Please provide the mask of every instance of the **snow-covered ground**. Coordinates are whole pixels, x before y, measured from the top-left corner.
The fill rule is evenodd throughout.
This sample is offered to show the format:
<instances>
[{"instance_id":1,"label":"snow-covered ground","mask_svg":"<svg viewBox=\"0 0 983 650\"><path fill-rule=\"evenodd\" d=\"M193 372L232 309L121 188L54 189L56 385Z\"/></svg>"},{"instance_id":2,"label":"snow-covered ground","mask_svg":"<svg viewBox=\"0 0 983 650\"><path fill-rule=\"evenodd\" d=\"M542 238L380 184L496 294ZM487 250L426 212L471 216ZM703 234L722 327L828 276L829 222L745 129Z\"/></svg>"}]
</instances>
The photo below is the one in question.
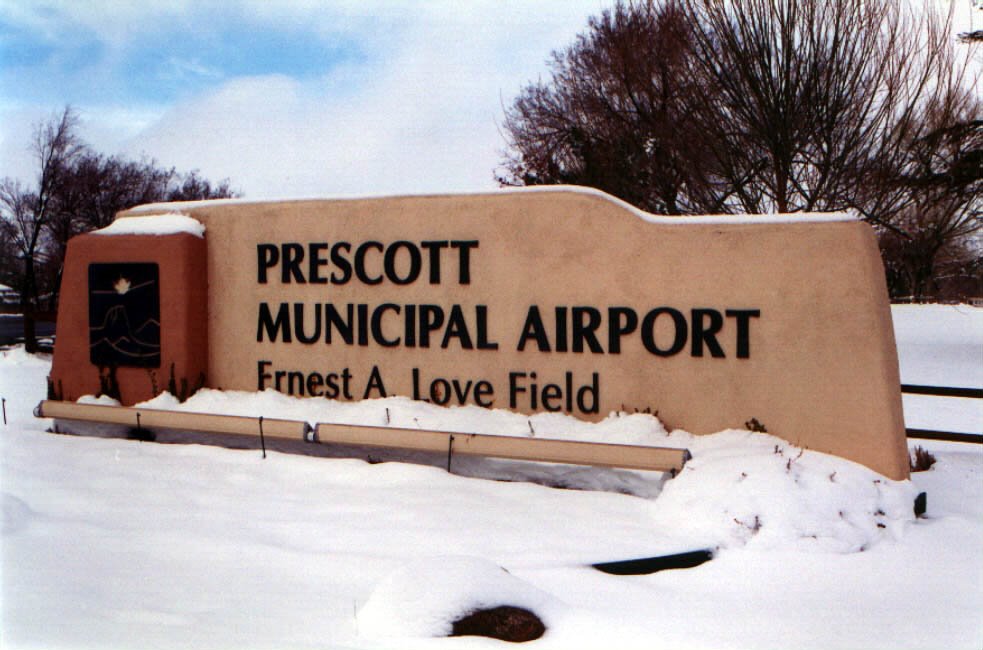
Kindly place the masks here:
<instances>
[{"instance_id":1,"label":"snow-covered ground","mask_svg":"<svg viewBox=\"0 0 983 650\"><path fill-rule=\"evenodd\" d=\"M981 648L983 640L983 445L922 442L939 458L933 469L894 483L846 460L800 450L767 435L734 430L702 437L667 430L651 415L617 413L595 426L552 414L530 417L473 408L441 409L400 399L341 404L264 394L202 393L180 407L163 395L154 406L380 424L411 426L688 447L694 459L671 481L662 474L457 458L449 475L443 458L299 445L261 457L260 451L188 444L151 444L110 437L45 434L52 422L32 418L31 409L43 396L50 360L15 350L0 354L0 389L10 422L0 430L0 491L2 495L2 646L14 648L501 648L501 642L471 637L444 639L452 620L477 607L513 604L535 610L549 629L531 648ZM904 383L983 387L983 310L964 307L906 306L893 309ZM976 432L983 430L983 408L970 400L904 399L908 426ZM716 558L700 567L641 576L611 576L591 569L588 564L700 548L716 548ZM928 517L914 519L911 500L920 491L928 492ZM170 441L190 441L188 434L167 434Z\"/></svg>"}]
</instances>

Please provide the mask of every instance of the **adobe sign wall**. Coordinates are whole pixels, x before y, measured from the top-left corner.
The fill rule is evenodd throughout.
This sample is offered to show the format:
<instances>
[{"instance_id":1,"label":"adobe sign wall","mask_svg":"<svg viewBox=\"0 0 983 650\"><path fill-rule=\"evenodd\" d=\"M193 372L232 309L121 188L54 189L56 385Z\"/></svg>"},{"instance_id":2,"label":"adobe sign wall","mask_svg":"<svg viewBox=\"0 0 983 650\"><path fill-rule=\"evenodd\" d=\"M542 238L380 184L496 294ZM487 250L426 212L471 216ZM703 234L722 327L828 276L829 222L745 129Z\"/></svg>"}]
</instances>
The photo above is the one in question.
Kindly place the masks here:
<instances>
[{"instance_id":1,"label":"adobe sign wall","mask_svg":"<svg viewBox=\"0 0 983 650\"><path fill-rule=\"evenodd\" d=\"M600 194L570 190L327 201L197 203L138 209L122 216L178 211L206 225L205 240L188 235L103 237L89 234L72 241L65 281L79 283L79 290L61 293L86 302L85 342L72 341L67 320L59 318L53 378L67 400L98 389L98 357L92 350L92 313L97 285L115 282L105 263L157 264L160 288L160 345L156 383L162 391L172 362L186 381L202 374L207 386L251 391L272 388L289 394L352 400L402 395L443 405L474 404L523 412L557 411L597 420L612 411L652 408L667 425L700 434L741 427L752 418L795 444L853 459L893 478L906 478L908 470L895 346L882 267L871 228L856 220L804 217L799 220L645 219L620 202ZM123 400L130 403L151 397L150 369L119 363ZM84 382L70 378L85 365Z\"/></svg>"}]
</instances>

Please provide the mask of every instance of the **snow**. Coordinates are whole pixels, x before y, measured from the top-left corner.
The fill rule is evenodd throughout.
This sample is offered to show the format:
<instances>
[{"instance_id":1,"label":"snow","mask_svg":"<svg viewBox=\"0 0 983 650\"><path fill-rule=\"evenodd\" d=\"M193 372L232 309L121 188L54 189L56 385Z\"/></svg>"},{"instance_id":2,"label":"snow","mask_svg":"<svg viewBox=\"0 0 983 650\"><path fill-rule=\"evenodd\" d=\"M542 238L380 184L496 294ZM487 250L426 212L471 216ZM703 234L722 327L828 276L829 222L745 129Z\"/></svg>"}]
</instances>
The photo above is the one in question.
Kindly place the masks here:
<instances>
[{"instance_id":1,"label":"snow","mask_svg":"<svg viewBox=\"0 0 983 650\"><path fill-rule=\"evenodd\" d=\"M442 428L490 433L688 447L694 456L679 476L455 457L450 475L441 457L284 443L263 459L254 441L230 439L227 446L142 443L121 438L45 434L51 420L34 420L30 410L42 396L51 358L14 349L0 353L0 396L5 397L9 424L0 431L0 491L2 495L2 623L4 647L112 648L448 648L503 647L500 642L470 637L443 639L451 621L475 608L506 604L527 607L544 619L548 633L529 647L820 648L980 648L983 640L983 445L921 442L939 458L933 469L896 483L843 459L801 450L765 434L731 430L700 438L666 428L652 415L616 413L596 425L553 414L526 417L474 408L442 409L400 398L354 404L292 398L272 393L201 392L183 405L165 394L146 406L336 421ZM894 310L904 381L924 383L936 373L950 386L972 377L983 347L978 309L906 307ZM588 567L592 563L704 548L716 548L716 558L700 567L641 576L608 576ZM929 364L932 348L955 345L964 352L945 369ZM920 491L928 492L928 518L914 519L911 500ZM952 415L971 431L979 407ZM194 433L161 433L164 442L195 442ZM919 405L918 415L929 419L937 407Z\"/></svg>"},{"instance_id":2,"label":"snow","mask_svg":"<svg viewBox=\"0 0 983 650\"><path fill-rule=\"evenodd\" d=\"M528 193L572 193L596 197L619 206L642 220L663 225L767 224L852 221L860 219L855 213L849 212L746 215L731 215L667 216L648 213L616 197L595 188L572 185L552 185L548 186L515 187L501 188L493 191L482 190L454 193L453 196L478 196ZM214 199L173 203L159 203L137 206L128 210L126 214L137 215L155 213L165 209L190 211L199 208L219 205L265 203L270 200L258 199ZM430 193L391 195L387 194L339 195L292 199L290 201L384 199L411 197L424 197L443 196Z\"/></svg>"},{"instance_id":3,"label":"snow","mask_svg":"<svg viewBox=\"0 0 983 650\"><path fill-rule=\"evenodd\" d=\"M966 305L894 305L892 309L899 354L899 363L902 383L918 385L975 388L983 388L983 309ZM903 395L906 423L911 428L971 433L983 433L983 400L964 398L944 398L921 395ZM944 331L944 338L939 339L939 331Z\"/></svg>"},{"instance_id":4,"label":"snow","mask_svg":"<svg viewBox=\"0 0 983 650\"><path fill-rule=\"evenodd\" d=\"M189 216L172 212L162 214L150 213L135 217L120 217L108 226L91 233L98 235L151 235L155 236L185 233L191 234L199 238L204 238L205 226Z\"/></svg>"}]
</instances>

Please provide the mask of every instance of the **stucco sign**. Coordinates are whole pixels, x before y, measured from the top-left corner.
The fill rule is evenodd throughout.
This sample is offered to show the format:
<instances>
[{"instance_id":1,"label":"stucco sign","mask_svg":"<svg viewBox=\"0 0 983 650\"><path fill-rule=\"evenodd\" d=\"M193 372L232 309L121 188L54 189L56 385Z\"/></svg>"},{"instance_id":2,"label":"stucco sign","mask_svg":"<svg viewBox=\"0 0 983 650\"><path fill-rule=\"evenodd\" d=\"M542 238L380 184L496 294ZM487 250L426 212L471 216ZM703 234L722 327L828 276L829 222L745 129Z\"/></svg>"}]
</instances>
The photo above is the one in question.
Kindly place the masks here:
<instances>
[{"instance_id":1,"label":"stucco sign","mask_svg":"<svg viewBox=\"0 0 983 650\"><path fill-rule=\"evenodd\" d=\"M111 373L126 403L143 400L169 385L247 390L272 389L296 396L352 400L401 395L445 406L469 404L527 412L561 412L596 420L615 410L655 410L667 425L705 434L754 421L798 444L852 458L895 478L908 475L897 365L883 272L872 232L866 224L842 215L807 215L790 218L654 218L598 192L564 189L465 195L273 202L223 201L143 207L121 216L131 221L163 212L179 213L204 224L206 233L87 235L71 240L51 383L61 399L96 391ZM93 318L112 330L95 351ZM136 288L153 294L159 304L144 307Z\"/></svg>"}]
</instances>

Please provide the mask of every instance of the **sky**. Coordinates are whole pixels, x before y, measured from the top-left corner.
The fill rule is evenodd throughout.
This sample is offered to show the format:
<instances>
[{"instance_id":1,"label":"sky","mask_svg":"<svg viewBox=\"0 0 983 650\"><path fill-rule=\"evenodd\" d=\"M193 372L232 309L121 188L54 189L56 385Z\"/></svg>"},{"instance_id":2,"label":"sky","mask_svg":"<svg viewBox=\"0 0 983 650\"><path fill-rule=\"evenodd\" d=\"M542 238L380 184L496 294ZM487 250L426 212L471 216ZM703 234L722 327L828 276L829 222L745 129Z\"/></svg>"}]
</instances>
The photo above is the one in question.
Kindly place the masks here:
<instances>
[{"instance_id":1,"label":"sky","mask_svg":"<svg viewBox=\"0 0 983 650\"><path fill-rule=\"evenodd\" d=\"M500 163L505 142L500 131L504 110L523 86L545 74L551 50L566 47L607 4L603 0L497 1L296 0L292 2L160 0L150 3L124 0L48 1L5 0L0 3L0 175L32 182L35 167L28 148L33 127L70 104L79 112L81 137L100 153L151 158L185 172L196 168L212 181L227 178L246 198L267 198L482 190L495 188L494 169Z\"/></svg>"},{"instance_id":2,"label":"sky","mask_svg":"<svg viewBox=\"0 0 983 650\"><path fill-rule=\"evenodd\" d=\"M36 168L28 147L34 126L70 105L79 112L81 137L100 153L150 158L181 171L199 170L210 180L227 179L247 199L486 190L495 188L494 173L506 144L500 129L505 109L525 85L546 75L550 51L567 47L610 0L296 0L269 2L265 0L3 0L0 4L0 175L32 182ZM965 19L974 0L952 0ZM976 11L976 22L983 24L983 11Z\"/></svg>"}]
</instances>

